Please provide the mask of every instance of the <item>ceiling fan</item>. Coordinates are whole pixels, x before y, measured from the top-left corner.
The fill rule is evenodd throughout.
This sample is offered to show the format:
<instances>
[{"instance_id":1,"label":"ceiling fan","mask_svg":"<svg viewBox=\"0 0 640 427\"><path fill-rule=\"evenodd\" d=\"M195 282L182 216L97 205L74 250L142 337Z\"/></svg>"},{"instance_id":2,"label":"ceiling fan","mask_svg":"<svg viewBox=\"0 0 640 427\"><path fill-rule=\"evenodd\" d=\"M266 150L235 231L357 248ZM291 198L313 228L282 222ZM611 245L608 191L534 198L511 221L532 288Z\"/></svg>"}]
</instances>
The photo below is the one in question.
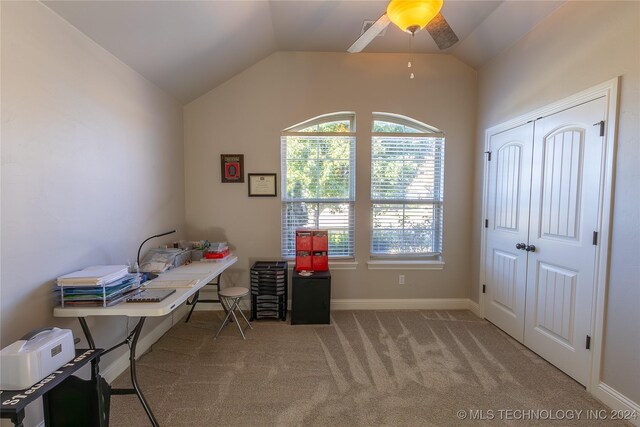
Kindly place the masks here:
<instances>
[{"instance_id":1,"label":"ceiling fan","mask_svg":"<svg viewBox=\"0 0 640 427\"><path fill-rule=\"evenodd\" d=\"M460 40L440 12L444 0L391 0L385 13L374 23L349 47L348 52L353 53L361 52L370 42L392 22L401 29L413 35L421 29L426 28L440 50L448 49Z\"/></svg>"}]
</instances>

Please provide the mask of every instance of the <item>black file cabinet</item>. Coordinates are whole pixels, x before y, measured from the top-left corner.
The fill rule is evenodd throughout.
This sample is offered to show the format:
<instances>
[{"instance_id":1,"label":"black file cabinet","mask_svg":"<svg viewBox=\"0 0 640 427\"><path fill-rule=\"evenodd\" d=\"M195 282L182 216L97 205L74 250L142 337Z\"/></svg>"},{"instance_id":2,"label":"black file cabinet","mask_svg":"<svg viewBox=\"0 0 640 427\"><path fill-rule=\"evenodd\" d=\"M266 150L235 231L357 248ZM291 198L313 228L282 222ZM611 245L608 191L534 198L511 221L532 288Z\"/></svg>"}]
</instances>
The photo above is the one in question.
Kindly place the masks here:
<instances>
[{"instance_id":1,"label":"black file cabinet","mask_svg":"<svg viewBox=\"0 0 640 427\"><path fill-rule=\"evenodd\" d=\"M329 271L315 272L310 276L302 276L297 272L293 272L292 283L292 301L291 324L330 324L331 275Z\"/></svg>"}]
</instances>

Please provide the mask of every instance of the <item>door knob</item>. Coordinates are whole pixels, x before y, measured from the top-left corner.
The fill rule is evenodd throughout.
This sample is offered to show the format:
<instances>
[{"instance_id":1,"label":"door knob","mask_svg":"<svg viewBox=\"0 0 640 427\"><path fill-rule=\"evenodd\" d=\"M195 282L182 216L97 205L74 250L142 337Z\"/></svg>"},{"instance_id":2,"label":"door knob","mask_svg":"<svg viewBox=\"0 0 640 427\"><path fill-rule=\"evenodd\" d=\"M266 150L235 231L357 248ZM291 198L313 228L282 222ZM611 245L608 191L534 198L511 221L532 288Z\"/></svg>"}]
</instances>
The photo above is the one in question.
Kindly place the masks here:
<instances>
[{"instance_id":1,"label":"door knob","mask_svg":"<svg viewBox=\"0 0 640 427\"><path fill-rule=\"evenodd\" d=\"M535 245L529 245L524 248L527 252L535 252L536 248Z\"/></svg>"},{"instance_id":2,"label":"door knob","mask_svg":"<svg viewBox=\"0 0 640 427\"><path fill-rule=\"evenodd\" d=\"M518 243L515 245L516 249L521 250L525 250L527 246L525 243Z\"/></svg>"}]
</instances>

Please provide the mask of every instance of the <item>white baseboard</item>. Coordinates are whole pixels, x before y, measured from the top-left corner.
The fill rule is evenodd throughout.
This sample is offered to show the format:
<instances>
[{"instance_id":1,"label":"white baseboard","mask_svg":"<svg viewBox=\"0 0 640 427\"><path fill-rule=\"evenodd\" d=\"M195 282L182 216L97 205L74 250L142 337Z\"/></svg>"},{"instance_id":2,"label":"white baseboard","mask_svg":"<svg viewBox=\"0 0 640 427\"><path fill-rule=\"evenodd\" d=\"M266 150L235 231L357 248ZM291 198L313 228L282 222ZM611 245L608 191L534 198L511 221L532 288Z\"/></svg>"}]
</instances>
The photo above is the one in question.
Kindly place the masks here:
<instances>
[{"instance_id":1,"label":"white baseboard","mask_svg":"<svg viewBox=\"0 0 640 427\"><path fill-rule=\"evenodd\" d=\"M194 311L198 312L199 311L222 311L223 309L220 303L197 303ZM242 310L247 311L251 309L251 304L249 300L241 300L239 305ZM192 309L189 305L188 310Z\"/></svg>"},{"instance_id":2,"label":"white baseboard","mask_svg":"<svg viewBox=\"0 0 640 427\"><path fill-rule=\"evenodd\" d=\"M465 298L435 298L431 299L336 299L331 301L331 306L332 310L375 310L390 309L394 310L411 309L448 310L462 310L469 309L469 300Z\"/></svg>"},{"instance_id":3,"label":"white baseboard","mask_svg":"<svg viewBox=\"0 0 640 427\"><path fill-rule=\"evenodd\" d=\"M194 311L198 312L199 311L221 311L223 310L220 304L205 304L207 305L201 304L197 304L194 310ZM241 303L240 305L242 309L245 309L247 305Z\"/></svg>"},{"instance_id":4,"label":"white baseboard","mask_svg":"<svg viewBox=\"0 0 640 427\"><path fill-rule=\"evenodd\" d=\"M179 307L170 315L154 328L146 333L143 337L138 340L136 351L136 360L142 355L172 327L177 322L181 320L190 308L184 304ZM101 376L110 384L129 367L129 353L127 352L119 357L103 370L101 372Z\"/></svg>"},{"instance_id":5,"label":"white baseboard","mask_svg":"<svg viewBox=\"0 0 640 427\"><path fill-rule=\"evenodd\" d=\"M429 298L425 299L335 299L331 300L331 310L387 310L418 309L441 310L469 310L480 317L479 305L469 299L463 298ZM218 311L223 309L220 304L197 304L194 311ZM251 302L243 300L240 305L244 310L249 310ZM288 301L288 308L291 309L291 301Z\"/></svg>"},{"instance_id":6,"label":"white baseboard","mask_svg":"<svg viewBox=\"0 0 640 427\"><path fill-rule=\"evenodd\" d=\"M468 302L468 309L474 313L477 316L481 318L482 318L479 303L469 299Z\"/></svg>"},{"instance_id":7,"label":"white baseboard","mask_svg":"<svg viewBox=\"0 0 640 427\"><path fill-rule=\"evenodd\" d=\"M622 411L620 415L624 417L627 414L631 415L635 414L635 420L632 416L627 420L636 426L640 427L640 404L637 403L631 400L616 390L601 381L593 392L594 396L615 411Z\"/></svg>"}]
</instances>

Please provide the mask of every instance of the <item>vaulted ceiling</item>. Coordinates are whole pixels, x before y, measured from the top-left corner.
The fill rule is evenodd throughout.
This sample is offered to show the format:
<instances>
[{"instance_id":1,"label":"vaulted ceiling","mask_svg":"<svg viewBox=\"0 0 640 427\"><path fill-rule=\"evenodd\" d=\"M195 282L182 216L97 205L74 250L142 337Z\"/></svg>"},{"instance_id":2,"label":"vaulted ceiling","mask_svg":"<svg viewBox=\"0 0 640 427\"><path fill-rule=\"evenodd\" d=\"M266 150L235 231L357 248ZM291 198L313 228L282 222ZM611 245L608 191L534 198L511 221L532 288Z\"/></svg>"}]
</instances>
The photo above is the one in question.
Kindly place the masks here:
<instances>
[{"instance_id":1,"label":"vaulted ceiling","mask_svg":"<svg viewBox=\"0 0 640 427\"><path fill-rule=\"evenodd\" d=\"M146 78L183 103L190 102L261 59L277 51L303 51L344 52L360 36L364 20L375 20L385 12L388 1L338 0L325 1L287 0L231 1L77 1L57 1L43 1L51 9L78 29ZM562 4L565 0L543 1L446 0L441 12L461 40L450 49L440 52L426 30L417 33L412 48L414 52L451 54L473 67L478 68L513 44ZM410 37L391 24L383 36L377 37L363 52L409 53Z\"/></svg>"}]
</instances>

